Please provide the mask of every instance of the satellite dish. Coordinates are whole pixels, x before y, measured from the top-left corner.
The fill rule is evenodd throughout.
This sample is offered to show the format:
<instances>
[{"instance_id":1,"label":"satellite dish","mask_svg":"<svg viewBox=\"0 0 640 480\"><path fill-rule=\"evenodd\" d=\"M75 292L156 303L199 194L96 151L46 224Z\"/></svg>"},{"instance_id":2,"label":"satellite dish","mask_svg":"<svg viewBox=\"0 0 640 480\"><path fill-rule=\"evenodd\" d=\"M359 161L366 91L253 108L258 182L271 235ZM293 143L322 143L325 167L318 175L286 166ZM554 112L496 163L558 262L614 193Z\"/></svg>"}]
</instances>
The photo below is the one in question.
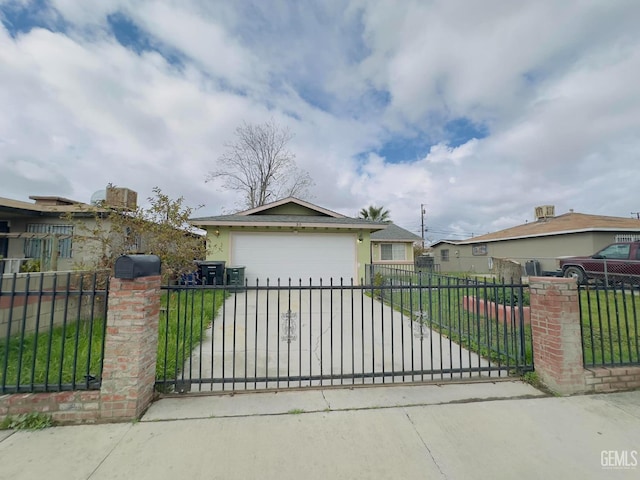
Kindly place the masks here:
<instances>
[{"instance_id":1,"label":"satellite dish","mask_svg":"<svg viewBox=\"0 0 640 480\"><path fill-rule=\"evenodd\" d=\"M92 194L90 202L93 205L97 205L100 203L104 202L106 199L106 190L98 190Z\"/></svg>"}]
</instances>

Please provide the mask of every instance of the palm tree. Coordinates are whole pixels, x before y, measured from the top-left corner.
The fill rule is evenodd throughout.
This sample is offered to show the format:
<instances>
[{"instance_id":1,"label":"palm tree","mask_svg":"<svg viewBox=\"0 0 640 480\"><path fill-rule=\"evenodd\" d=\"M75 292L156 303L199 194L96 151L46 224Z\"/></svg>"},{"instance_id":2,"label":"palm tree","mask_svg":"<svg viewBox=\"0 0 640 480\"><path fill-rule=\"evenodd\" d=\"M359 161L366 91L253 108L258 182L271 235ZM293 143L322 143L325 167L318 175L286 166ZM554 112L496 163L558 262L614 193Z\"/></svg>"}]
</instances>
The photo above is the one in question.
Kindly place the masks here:
<instances>
[{"instance_id":1,"label":"palm tree","mask_svg":"<svg viewBox=\"0 0 640 480\"><path fill-rule=\"evenodd\" d=\"M389 211L383 207L378 207L371 205L367 209L363 208L359 213L359 217L365 219L378 222L391 222L390 215Z\"/></svg>"}]
</instances>

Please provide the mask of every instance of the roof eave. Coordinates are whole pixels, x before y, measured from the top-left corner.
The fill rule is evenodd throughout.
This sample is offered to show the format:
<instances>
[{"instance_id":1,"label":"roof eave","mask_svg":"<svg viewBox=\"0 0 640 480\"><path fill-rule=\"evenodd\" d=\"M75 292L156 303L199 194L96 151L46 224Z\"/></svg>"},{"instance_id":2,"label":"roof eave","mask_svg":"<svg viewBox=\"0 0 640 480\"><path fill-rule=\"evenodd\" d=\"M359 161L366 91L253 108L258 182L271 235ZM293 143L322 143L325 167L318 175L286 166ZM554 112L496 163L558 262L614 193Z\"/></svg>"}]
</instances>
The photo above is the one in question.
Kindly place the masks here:
<instances>
[{"instance_id":1,"label":"roof eave","mask_svg":"<svg viewBox=\"0 0 640 480\"><path fill-rule=\"evenodd\" d=\"M336 229L377 231L385 229L387 225L375 225L356 223L334 223L312 222L273 222L269 221L261 222L250 221L200 220L190 222L194 225L204 227L233 227L252 228L269 227L292 228L325 228Z\"/></svg>"},{"instance_id":2,"label":"roof eave","mask_svg":"<svg viewBox=\"0 0 640 480\"><path fill-rule=\"evenodd\" d=\"M604 228L592 227L589 228L569 230L554 232L550 232L515 236L489 239L477 239L462 240L457 244L487 243L501 241L543 237L548 236L553 236L578 233L599 232L640 232L640 227L635 229L633 228Z\"/></svg>"},{"instance_id":3,"label":"roof eave","mask_svg":"<svg viewBox=\"0 0 640 480\"><path fill-rule=\"evenodd\" d=\"M416 242L421 241L421 238L415 239L396 239L398 238L391 239L387 239L371 238L372 243L373 242L380 243L391 243L395 242L400 243L406 243L410 242L412 243Z\"/></svg>"}]
</instances>

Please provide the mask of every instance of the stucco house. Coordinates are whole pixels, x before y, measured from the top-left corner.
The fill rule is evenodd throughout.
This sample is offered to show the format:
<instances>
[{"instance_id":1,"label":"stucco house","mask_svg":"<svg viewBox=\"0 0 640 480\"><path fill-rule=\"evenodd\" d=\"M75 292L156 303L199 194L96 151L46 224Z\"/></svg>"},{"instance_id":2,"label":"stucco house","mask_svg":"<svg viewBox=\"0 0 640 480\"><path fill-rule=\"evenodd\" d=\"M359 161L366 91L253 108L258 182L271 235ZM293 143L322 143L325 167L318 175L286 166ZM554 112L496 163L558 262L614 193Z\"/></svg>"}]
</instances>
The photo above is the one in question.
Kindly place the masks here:
<instances>
[{"instance_id":1,"label":"stucco house","mask_svg":"<svg viewBox=\"0 0 640 480\"><path fill-rule=\"evenodd\" d=\"M372 264L405 266L413 267L414 261L414 243L421 241L421 237L392 223L387 223L387 229L376 231L371 234L371 239L372 255L371 253Z\"/></svg>"},{"instance_id":2,"label":"stucco house","mask_svg":"<svg viewBox=\"0 0 640 480\"><path fill-rule=\"evenodd\" d=\"M95 228L96 213L102 211L94 205L58 196L29 196L33 203L0 197L0 273L17 273L25 262L32 260L38 261L40 271L69 271L84 263L91 264L95 260L96 250L94 245L85 238L82 242L74 241L80 234L85 236ZM128 189L111 187L106 190L105 205L120 208L134 209L137 201L136 193Z\"/></svg>"},{"instance_id":3,"label":"stucco house","mask_svg":"<svg viewBox=\"0 0 640 480\"><path fill-rule=\"evenodd\" d=\"M557 268L557 258L564 256L590 255L611 243L619 241L640 240L640 219L584 214L571 211L555 217L554 206L544 206L535 208L535 221L530 222L492 233L460 241L442 240L432 245L435 259L441 272L463 272L490 273L494 258L510 259L519 262L526 269L529 261L529 269L535 267L543 272L554 272Z\"/></svg>"},{"instance_id":4,"label":"stucco house","mask_svg":"<svg viewBox=\"0 0 640 480\"><path fill-rule=\"evenodd\" d=\"M207 260L225 262L227 267L243 266L246 281L251 285L265 285L268 279L273 286L280 279L281 284L297 284L301 280L306 286L311 281L315 286L321 281L325 285L351 282L358 285L365 277L365 265L370 264L372 259L371 233L386 229L389 224L349 217L294 197L289 197L259 207L228 215L194 218L190 222L207 231Z\"/></svg>"},{"instance_id":5,"label":"stucco house","mask_svg":"<svg viewBox=\"0 0 640 480\"><path fill-rule=\"evenodd\" d=\"M90 222L90 217L87 210L89 206L67 198L51 196L31 196L33 203L4 198L0 198L0 255L3 259L0 269L7 273L19 272L22 265L30 259L37 260L41 265L41 270L71 270L78 252L73 253L74 224L62 218L67 214L72 214L77 218L86 218Z\"/></svg>"}]
</instances>

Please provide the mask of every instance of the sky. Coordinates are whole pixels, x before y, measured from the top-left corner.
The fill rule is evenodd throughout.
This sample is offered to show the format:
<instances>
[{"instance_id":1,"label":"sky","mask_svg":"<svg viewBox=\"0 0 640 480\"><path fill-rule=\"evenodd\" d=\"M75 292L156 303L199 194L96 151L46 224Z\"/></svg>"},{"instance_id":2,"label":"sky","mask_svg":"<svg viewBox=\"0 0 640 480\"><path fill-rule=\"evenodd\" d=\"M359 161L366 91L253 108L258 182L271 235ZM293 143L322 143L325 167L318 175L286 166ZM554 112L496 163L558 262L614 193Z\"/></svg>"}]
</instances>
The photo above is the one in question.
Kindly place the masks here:
<instances>
[{"instance_id":1,"label":"sky","mask_svg":"<svg viewBox=\"0 0 640 480\"><path fill-rule=\"evenodd\" d=\"M640 211L640 3L636 0L483 0L309 0L178 0L0 0L0 196L28 201L29 195L54 195L87 202L109 183L135 190L142 204L156 186L173 198L182 196L198 217L238 211L242 197L214 182L204 182L240 125L273 121L294 134L289 146L299 167L308 171L314 183L306 200L352 217L367 205L385 206L396 224L420 235L423 204L426 243L444 239L463 239L532 221L537 205L555 205L556 214L575 212L628 217Z\"/></svg>"}]
</instances>

